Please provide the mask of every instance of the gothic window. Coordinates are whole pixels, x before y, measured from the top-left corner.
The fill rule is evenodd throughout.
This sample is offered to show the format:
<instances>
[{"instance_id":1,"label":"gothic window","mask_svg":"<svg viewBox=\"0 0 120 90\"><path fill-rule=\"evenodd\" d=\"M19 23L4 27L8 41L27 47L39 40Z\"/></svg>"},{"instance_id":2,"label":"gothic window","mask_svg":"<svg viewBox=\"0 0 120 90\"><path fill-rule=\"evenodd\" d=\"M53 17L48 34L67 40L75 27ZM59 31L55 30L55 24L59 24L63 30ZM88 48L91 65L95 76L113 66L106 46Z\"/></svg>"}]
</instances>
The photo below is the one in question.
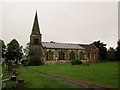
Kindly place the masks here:
<instances>
[{"instance_id":1,"label":"gothic window","mask_svg":"<svg viewBox=\"0 0 120 90\"><path fill-rule=\"evenodd\" d=\"M38 38L34 38L34 44L36 44L34 45L39 44L39 39Z\"/></svg>"},{"instance_id":2,"label":"gothic window","mask_svg":"<svg viewBox=\"0 0 120 90\"><path fill-rule=\"evenodd\" d=\"M75 54L72 50L69 55L70 56L70 60L75 59Z\"/></svg>"},{"instance_id":3,"label":"gothic window","mask_svg":"<svg viewBox=\"0 0 120 90\"><path fill-rule=\"evenodd\" d=\"M80 59L85 59L85 53L81 51L80 54Z\"/></svg>"},{"instance_id":4,"label":"gothic window","mask_svg":"<svg viewBox=\"0 0 120 90\"><path fill-rule=\"evenodd\" d=\"M88 52L87 57L90 58L90 53L89 54Z\"/></svg>"},{"instance_id":5,"label":"gothic window","mask_svg":"<svg viewBox=\"0 0 120 90\"><path fill-rule=\"evenodd\" d=\"M46 58L48 61L48 51L46 54Z\"/></svg>"},{"instance_id":6,"label":"gothic window","mask_svg":"<svg viewBox=\"0 0 120 90\"><path fill-rule=\"evenodd\" d=\"M50 50L48 51L46 56L47 60L53 60L53 52Z\"/></svg>"},{"instance_id":7,"label":"gothic window","mask_svg":"<svg viewBox=\"0 0 120 90\"><path fill-rule=\"evenodd\" d=\"M65 58L64 59L65 55L63 51L60 51L59 54L59 60L64 60Z\"/></svg>"},{"instance_id":8,"label":"gothic window","mask_svg":"<svg viewBox=\"0 0 120 90\"><path fill-rule=\"evenodd\" d=\"M95 54L93 52L92 54L92 58L94 59L95 58Z\"/></svg>"}]
</instances>

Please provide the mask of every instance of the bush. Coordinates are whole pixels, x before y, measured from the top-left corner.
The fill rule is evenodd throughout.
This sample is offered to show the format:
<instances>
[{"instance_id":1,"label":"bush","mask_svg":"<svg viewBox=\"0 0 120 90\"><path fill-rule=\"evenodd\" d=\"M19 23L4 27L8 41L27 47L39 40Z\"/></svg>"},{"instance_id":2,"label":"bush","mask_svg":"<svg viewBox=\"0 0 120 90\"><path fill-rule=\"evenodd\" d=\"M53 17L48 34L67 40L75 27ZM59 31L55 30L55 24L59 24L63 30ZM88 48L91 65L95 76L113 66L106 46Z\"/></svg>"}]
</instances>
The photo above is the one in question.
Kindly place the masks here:
<instances>
[{"instance_id":1,"label":"bush","mask_svg":"<svg viewBox=\"0 0 120 90\"><path fill-rule=\"evenodd\" d=\"M35 56L30 56L29 58L28 65L31 66L36 66L41 65L41 61L37 55L33 55Z\"/></svg>"},{"instance_id":2,"label":"bush","mask_svg":"<svg viewBox=\"0 0 120 90\"><path fill-rule=\"evenodd\" d=\"M77 59L73 60L71 62L72 65L78 65L82 64L82 61Z\"/></svg>"}]
</instances>

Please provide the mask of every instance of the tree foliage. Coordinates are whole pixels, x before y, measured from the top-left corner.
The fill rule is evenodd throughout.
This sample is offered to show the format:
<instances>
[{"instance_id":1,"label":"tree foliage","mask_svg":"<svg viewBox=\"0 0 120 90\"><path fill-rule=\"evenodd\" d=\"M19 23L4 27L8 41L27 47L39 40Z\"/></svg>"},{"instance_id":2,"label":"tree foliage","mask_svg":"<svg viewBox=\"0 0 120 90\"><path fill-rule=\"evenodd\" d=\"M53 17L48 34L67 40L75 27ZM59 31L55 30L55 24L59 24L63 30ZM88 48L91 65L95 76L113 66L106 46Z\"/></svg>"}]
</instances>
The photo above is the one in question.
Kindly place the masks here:
<instances>
[{"instance_id":1,"label":"tree foliage","mask_svg":"<svg viewBox=\"0 0 120 90\"><path fill-rule=\"evenodd\" d=\"M3 40L0 40L0 48L3 48L1 50L2 54L2 58L5 58L6 46Z\"/></svg>"},{"instance_id":2,"label":"tree foliage","mask_svg":"<svg viewBox=\"0 0 120 90\"><path fill-rule=\"evenodd\" d=\"M99 56L100 62L105 61L107 58L106 59L107 51L106 45L108 44L105 44L102 42L99 41L101 40L97 41L93 42L93 43L99 50Z\"/></svg>"},{"instance_id":3,"label":"tree foliage","mask_svg":"<svg viewBox=\"0 0 120 90\"><path fill-rule=\"evenodd\" d=\"M118 45L116 49L115 56L116 54L116 59L119 60L120 60L120 38L119 41L117 43Z\"/></svg>"},{"instance_id":4,"label":"tree foliage","mask_svg":"<svg viewBox=\"0 0 120 90\"><path fill-rule=\"evenodd\" d=\"M37 66L42 64L40 59L38 55L37 54L33 49L29 48L28 59L28 65L33 66Z\"/></svg>"},{"instance_id":5,"label":"tree foliage","mask_svg":"<svg viewBox=\"0 0 120 90\"><path fill-rule=\"evenodd\" d=\"M21 47L16 39L11 40L13 41L9 41L11 42L7 44L6 56L6 60L20 60L21 59L23 54L22 49L22 45Z\"/></svg>"},{"instance_id":6,"label":"tree foliage","mask_svg":"<svg viewBox=\"0 0 120 90\"><path fill-rule=\"evenodd\" d=\"M115 53L115 49L111 47L110 47L107 52L107 60L111 61L115 61L116 59Z\"/></svg>"},{"instance_id":7,"label":"tree foliage","mask_svg":"<svg viewBox=\"0 0 120 90\"><path fill-rule=\"evenodd\" d=\"M29 48L29 43L27 43L25 48L23 49L24 53L24 57L25 59L28 58L29 52L30 46Z\"/></svg>"}]
</instances>

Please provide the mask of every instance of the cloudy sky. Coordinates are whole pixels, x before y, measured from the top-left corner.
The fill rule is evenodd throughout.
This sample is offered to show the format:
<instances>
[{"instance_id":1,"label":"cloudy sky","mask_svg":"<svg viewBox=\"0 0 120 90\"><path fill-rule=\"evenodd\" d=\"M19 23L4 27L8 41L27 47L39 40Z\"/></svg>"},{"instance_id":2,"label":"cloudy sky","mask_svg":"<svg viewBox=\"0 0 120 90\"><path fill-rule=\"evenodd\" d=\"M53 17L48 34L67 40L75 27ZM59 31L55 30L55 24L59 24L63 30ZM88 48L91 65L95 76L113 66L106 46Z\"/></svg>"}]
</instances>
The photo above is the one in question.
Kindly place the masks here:
<instances>
[{"instance_id":1,"label":"cloudy sky","mask_svg":"<svg viewBox=\"0 0 120 90\"><path fill-rule=\"evenodd\" d=\"M17 39L20 44L21 45L25 46L29 41L35 15L36 9L38 13L39 24L40 28L40 32L42 33L42 41L47 42L52 41L50 40L57 42L79 43L85 44L89 44L95 41L99 40L107 44L107 47L114 47L114 49L117 45L118 35L118 3L116 2L25 2L4 2L6 3L2 3L2 39L4 39L5 43L9 43L13 38Z\"/></svg>"}]
</instances>

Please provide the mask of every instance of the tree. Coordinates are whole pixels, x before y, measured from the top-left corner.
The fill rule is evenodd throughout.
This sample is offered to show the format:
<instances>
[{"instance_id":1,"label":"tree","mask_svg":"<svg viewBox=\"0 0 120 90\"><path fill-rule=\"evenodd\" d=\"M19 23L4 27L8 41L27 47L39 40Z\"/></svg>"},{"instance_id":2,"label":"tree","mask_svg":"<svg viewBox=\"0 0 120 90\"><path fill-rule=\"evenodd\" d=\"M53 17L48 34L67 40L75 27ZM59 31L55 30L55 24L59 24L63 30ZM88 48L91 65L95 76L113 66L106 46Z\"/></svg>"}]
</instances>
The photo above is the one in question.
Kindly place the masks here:
<instances>
[{"instance_id":1,"label":"tree","mask_svg":"<svg viewBox=\"0 0 120 90\"><path fill-rule=\"evenodd\" d=\"M24 49L24 55L25 59L28 58L29 51L30 43L27 43L25 48Z\"/></svg>"},{"instance_id":2,"label":"tree","mask_svg":"<svg viewBox=\"0 0 120 90\"><path fill-rule=\"evenodd\" d=\"M115 61L116 60L115 53L115 49L111 47L110 47L107 52L107 60L111 61Z\"/></svg>"},{"instance_id":3,"label":"tree","mask_svg":"<svg viewBox=\"0 0 120 90\"><path fill-rule=\"evenodd\" d=\"M0 47L1 49L2 47L1 53L2 51L2 58L5 58L6 47L4 41L2 40L0 40L0 45L3 45L1 46Z\"/></svg>"},{"instance_id":4,"label":"tree","mask_svg":"<svg viewBox=\"0 0 120 90\"><path fill-rule=\"evenodd\" d=\"M37 66L42 64L40 59L39 58L37 54L33 49L29 48L28 59L28 65L33 66Z\"/></svg>"},{"instance_id":5,"label":"tree","mask_svg":"<svg viewBox=\"0 0 120 90\"><path fill-rule=\"evenodd\" d=\"M20 62L20 58L21 59L23 54L22 49L22 45L21 47L16 39L14 39L9 43L7 45L6 56L6 60L17 60L18 61L19 60Z\"/></svg>"},{"instance_id":6,"label":"tree","mask_svg":"<svg viewBox=\"0 0 120 90\"><path fill-rule=\"evenodd\" d=\"M116 49L115 56L116 54L116 59L119 60L120 60L120 38L117 43L118 45Z\"/></svg>"},{"instance_id":7,"label":"tree","mask_svg":"<svg viewBox=\"0 0 120 90\"><path fill-rule=\"evenodd\" d=\"M99 50L99 56L100 62L105 61L107 58L106 59L107 51L106 45L108 45L103 43L103 41L101 44L100 40L98 41L93 42L93 43Z\"/></svg>"}]
</instances>

